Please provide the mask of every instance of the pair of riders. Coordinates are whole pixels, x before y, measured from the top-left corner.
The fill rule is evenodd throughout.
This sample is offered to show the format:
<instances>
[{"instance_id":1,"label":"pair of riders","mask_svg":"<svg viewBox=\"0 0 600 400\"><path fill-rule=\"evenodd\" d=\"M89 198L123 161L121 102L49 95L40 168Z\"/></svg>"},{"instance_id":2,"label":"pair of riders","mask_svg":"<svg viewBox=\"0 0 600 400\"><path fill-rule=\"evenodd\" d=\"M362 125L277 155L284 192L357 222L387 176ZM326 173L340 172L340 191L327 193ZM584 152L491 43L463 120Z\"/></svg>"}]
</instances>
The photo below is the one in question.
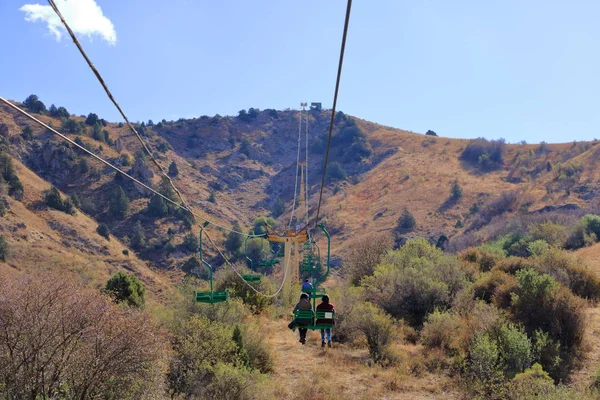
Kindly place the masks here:
<instances>
[{"instance_id":1,"label":"pair of riders","mask_svg":"<svg viewBox=\"0 0 600 400\"><path fill-rule=\"evenodd\" d=\"M295 329L296 325L299 329L300 343L304 345L306 342L306 336L308 329L303 327L312 323L312 319L295 319L287 326L291 329ZM314 312L309 297L306 293L302 293L299 301L293 310L294 314L297 310ZM332 305L328 296L324 295L322 298L322 302L317 306L317 311L335 311L333 303ZM321 329L321 347L325 347L326 343L328 347L331 347L331 328L324 329ZM335 322L330 319L317 319L316 324L332 324ZM305 281L306 284L309 281Z\"/></svg>"}]
</instances>

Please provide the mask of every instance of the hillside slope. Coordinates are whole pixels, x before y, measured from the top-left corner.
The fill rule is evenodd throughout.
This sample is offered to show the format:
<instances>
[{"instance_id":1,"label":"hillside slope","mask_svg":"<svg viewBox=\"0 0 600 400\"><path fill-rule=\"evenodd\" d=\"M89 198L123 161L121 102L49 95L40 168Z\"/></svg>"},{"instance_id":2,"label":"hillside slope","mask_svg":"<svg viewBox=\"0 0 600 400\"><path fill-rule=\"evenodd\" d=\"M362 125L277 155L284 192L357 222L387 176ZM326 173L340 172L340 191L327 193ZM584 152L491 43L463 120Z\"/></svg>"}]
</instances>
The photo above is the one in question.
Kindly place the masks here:
<instances>
[{"instance_id":1,"label":"hillside slope","mask_svg":"<svg viewBox=\"0 0 600 400\"><path fill-rule=\"evenodd\" d=\"M594 185L598 179L595 166L599 157L592 143L525 145L503 145L503 162L488 172L459 157L471 141L422 135L383 126L337 113L333 138L329 172L321 215L334 236L333 251L343 255L356 239L370 232L394 232L400 214L406 209L416 218L416 228L405 236L424 236L436 240L442 233L451 239L473 233L489 222L478 216L472 205L482 207L504 193L519 193L517 205L501 212L505 216L567 205L572 208L586 208L598 194ZM286 208L279 221L289 221L294 190L299 111L254 110L253 117L203 117L186 120L141 123L135 124L166 171L173 161L180 173L172 178L197 213L230 226L237 221L247 230L256 216L273 214L277 201L285 201ZM141 220L148 246L136 250L142 258L165 270L178 270L192 254L183 243L190 227L181 216L152 217L147 213L149 194L127 181L120 180L112 171L67 146L19 115L2 106L0 110L0 124L7 140L9 153L66 193L88 200L81 207L97 221L107 223L114 234L126 243L130 240L134 223ZM161 188L159 172L143 154L139 143L126 126L97 119L98 128L88 124L90 117L57 118L42 114L41 119L64 130L66 122L72 122L70 137L155 188ZM309 123L309 200L312 216L316 210L329 118L329 111L310 111L307 116ZM127 218L112 218L107 205L117 186L122 186L131 202ZM457 201L448 201L452 182L460 184L463 194ZM26 126L32 127L32 136L25 139L21 133ZM468 240L485 241L484 233ZM220 239L225 240L225 232L221 232ZM223 261L215 257L216 265Z\"/></svg>"},{"instance_id":2,"label":"hillside slope","mask_svg":"<svg viewBox=\"0 0 600 400\"><path fill-rule=\"evenodd\" d=\"M15 165L24 188L24 197L21 202L9 197L3 197L9 205L6 215L0 218L0 234L6 238L9 246L9 257L5 263L0 262L0 274L18 271L33 275L49 271L56 273L70 275L87 285L102 288L112 273L123 270L136 275L144 282L150 293L150 301L163 301L171 289L177 275L173 275L173 281L164 273L158 274L124 245L113 236L109 242L96 233L98 223L88 216L80 212L74 215L47 208L42 201L42 192L51 186L16 160ZM129 251L129 255L122 254L124 250Z\"/></svg>"}]
</instances>

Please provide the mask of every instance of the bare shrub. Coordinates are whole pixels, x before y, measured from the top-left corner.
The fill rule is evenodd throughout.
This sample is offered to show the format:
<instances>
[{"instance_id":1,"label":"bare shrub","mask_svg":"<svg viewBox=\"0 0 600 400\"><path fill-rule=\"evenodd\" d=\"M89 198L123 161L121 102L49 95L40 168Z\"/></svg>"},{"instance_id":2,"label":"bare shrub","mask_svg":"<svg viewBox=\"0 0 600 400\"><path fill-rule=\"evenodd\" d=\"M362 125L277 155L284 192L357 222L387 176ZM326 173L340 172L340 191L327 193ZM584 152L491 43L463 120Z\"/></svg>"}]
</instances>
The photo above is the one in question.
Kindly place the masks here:
<instances>
[{"instance_id":1,"label":"bare shrub","mask_svg":"<svg viewBox=\"0 0 600 400\"><path fill-rule=\"evenodd\" d=\"M95 291L79 288L63 276L48 276L40 278L10 277L0 280L0 393L9 398L145 398L161 394L164 345L159 329L154 325L146 313L113 304L110 298Z\"/></svg>"},{"instance_id":2,"label":"bare shrub","mask_svg":"<svg viewBox=\"0 0 600 400\"><path fill-rule=\"evenodd\" d=\"M393 243L393 238L388 234L377 234L365 237L353 246L348 257L344 262L350 281L353 285L358 285L363 277L372 275L375 268L380 262L382 258L388 251L392 249Z\"/></svg>"}]
</instances>

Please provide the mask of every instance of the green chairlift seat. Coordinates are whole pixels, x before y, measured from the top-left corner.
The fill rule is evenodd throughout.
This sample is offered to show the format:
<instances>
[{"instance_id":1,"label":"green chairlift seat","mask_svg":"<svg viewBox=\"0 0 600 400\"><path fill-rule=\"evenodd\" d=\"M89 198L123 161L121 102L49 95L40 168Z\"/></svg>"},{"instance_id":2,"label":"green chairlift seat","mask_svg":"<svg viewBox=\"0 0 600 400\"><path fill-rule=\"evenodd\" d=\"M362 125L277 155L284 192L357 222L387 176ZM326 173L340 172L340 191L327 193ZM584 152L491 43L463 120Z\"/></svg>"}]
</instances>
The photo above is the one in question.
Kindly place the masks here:
<instances>
[{"instance_id":1,"label":"green chairlift seat","mask_svg":"<svg viewBox=\"0 0 600 400\"><path fill-rule=\"evenodd\" d=\"M197 302L207 303L211 304L228 301L228 291L206 291L204 292L195 292Z\"/></svg>"},{"instance_id":2,"label":"green chairlift seat","mask_svg":"<svg viewBox=\"0 0 600 400\"><path fill-rule=\"evenodd\" d=\"M317 310L315 314L311 311L297 310L294 314L294 320L303 320L310 321L310 324L304 325L299 325L295 326L293 330L297 328L305 328L311 330L329 329L333 327L335 319L335 312L331 310L323 311ZM315 324L317 320L326 320L331 322Z\"/></svg>"},{"instance_id":3,"label":"green chairlift seat","mask_svg":"<svg viewBox=\"0 0 600 400\"><path fill-rule=\"evenodd\" d=\"M245 274L241 277L247 282L256 282L261 280L261 275L247 274Z\"/></svg>"},{"instance_id":4,"label":"green chairlift seat","mask_svg":"<svg viewBox=\"0 0 600 400\"><path fill-rule=\"evenodd\" d=\"M203 259L202 244L202 237L203 229L209 224L206 221L200 229L199 238L199 254L201 261L209 270L210 291L195 292L196 301L198 302L211 304L228 301L228 291L213 291L213 280L212 276L213 270L212 266L206 261Z\"/></svg>"}]
</instances>

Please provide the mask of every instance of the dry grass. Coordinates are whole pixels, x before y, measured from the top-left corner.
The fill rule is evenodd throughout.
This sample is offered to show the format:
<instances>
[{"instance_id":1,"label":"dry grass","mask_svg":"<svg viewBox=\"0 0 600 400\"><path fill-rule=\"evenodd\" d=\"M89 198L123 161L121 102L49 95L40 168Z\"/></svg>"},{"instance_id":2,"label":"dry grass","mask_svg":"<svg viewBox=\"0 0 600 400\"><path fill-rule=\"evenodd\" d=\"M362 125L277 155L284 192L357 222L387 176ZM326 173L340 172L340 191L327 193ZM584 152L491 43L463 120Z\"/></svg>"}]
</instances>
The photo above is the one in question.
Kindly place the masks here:
<instances>
[{"instance_id":1,"label":"dry grass","mask_svg":"<svg viewBox=\"0 0 600 400\"><path fill-rule=\"evenodd\" d=\"M422 348L409 345L397 345L395 351L400 358L397 366L385 369L369 362L367 348L355 348L343 345L336 345L331 349L320 348L320 337L318 331L314 332L309 331L307 344L303 346L298 343L297 333L293 333L286 328L285 320L264 320L264 333L275 354L275 372L262 391L265 398L314 399L332 400L343 399L460 399L460 392L451 379L440 373L434 374L427 372L426 367L420 368L413 365L415 354L421 354Z\"/></svg>"},{"instance_id":2,"label":"dry grass","mask_svg":"<svg viewBox=\"0 0 600 400\"><path fill-rule=\"evenodd\" d=\"M111 274L124 269L137 275L144 283L149 291L149 302L164 299L178 278L159 273L149 267L132 252L127 257L122 253L127 247L112 236L109 242L96 233L97 222L80 211L74 216L58 211L39 206L42 199L42 191L51 186L16 160L15 164L19 176L24 186L25 196L22 202L10 199L10 209L2 220L0 227L0 233L5 236L9 244L10 254L6 263L0 263L1 271L15 270L30 274L38 274L44 271L58 271L75 277L87 285L94 287L102 287Z\"/></svg>"}]
</instances>

